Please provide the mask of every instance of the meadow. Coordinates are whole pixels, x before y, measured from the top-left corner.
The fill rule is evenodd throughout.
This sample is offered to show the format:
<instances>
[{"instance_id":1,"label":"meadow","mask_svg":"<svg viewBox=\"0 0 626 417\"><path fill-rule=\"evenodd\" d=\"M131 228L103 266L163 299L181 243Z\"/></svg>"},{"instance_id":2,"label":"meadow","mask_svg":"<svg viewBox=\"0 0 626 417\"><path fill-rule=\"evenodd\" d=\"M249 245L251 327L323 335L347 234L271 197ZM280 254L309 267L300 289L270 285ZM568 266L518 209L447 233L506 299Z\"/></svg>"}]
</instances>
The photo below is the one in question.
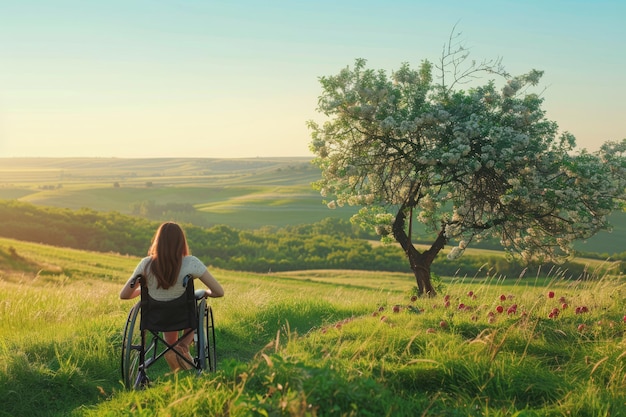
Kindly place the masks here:
<instances>
[{"instance_id":1,"label":"meadow","mask_svg":"<svg viewBox=\"0 0 626 417\"><path fill-rule=\"evenodd\" d=\"M414 283L410 275L355 271L304 271L289 273L258 274L213 270L226 289L226 297L212 301L217 329L218 372L197 376L184 372L169 374L163 369L152 372L153 385L144 391L124 390L119 371L122 332L127 313L133 302L118 299L119 290L138 258L68 249L0 238L0 416L184 416L195 415L230 416L614 416L626 414L626 360L624 278L607 273L587 281L570 281L548 274L513 279L444 277L442 296L432 299L411 299Z\"/></svg>"},{"instance_id":2,"label":"meadow","mask_svg":"<svg viewBox=\"0 0 626 417\"><path fill-rule=\"evenodd\" d=\"M290 225L310 224L329 217L349 219L359 207L345 207L335 210L328 209L318 191L310 185L321 177L319 170L310 163L310 158L254 158L244 159L179 158L133 159L107 158L0 158L0 199L13 199L38 205L73 209L88 208L101 212L115 211L123 214L140 216L154 220L174 220L204 227L221 224L240 229L257 229L269 226L280 227ZM615 213L610 217L615 229L611 232L602 232L587 241L574 244L577 250L609 256L624 252L626 239L626 213ZM415 236L423 232L418 229Z\"/></svg>"},{"instance_id":3,"label":"meadow","mask_svg":"<svg viewBox=\"0 0 626 417\"><path fill-rule=\"evenodd\" d=\"M0 199L14 199L39 205L75 209L86 207L99 211L115 211L125 214L150 216L149 210L157 208L168 210L168 205L189 205L189 210L154 214L175 217L179 221L204 226L223 224L238 228L255 229L269 225L279 226L316 222L332 214L347 219L357 210L352 208L333 214L322 202L319 193L311 188L311 183L319 178L319 170L311 165L308 158L206 159L179 159L21 158L0 158Z\"/></svg>"},{"instance_id":4,"label":"meadow","mask_svg":"<svg viewBox=\"0 0 626 417\"><path fill-rule=\"evenodd\" d=\"M226 297L212 301L217 326L218 371L198 377L186 372L171 374L163 366L151 372L152 386L144 391L127 391L121 383L120 360L123 327L132 302L118 299L119 290L138 261L137 257L56 247L0 237L0 416L318 416L626 416L626 309L624 276L607 261L587 261L590 280L570 280L557 269L545 268L515 277L480 273L438 277L439 297L413 299L415 283L412 274L354 270L317 270L259 273L212 269L226 290ZM311 185L320 175L307 158L208 159L0 158L0 199L18 200L44 206L123 213L153 220L172 219L204 227L219 224L245 229L313 223L330 216L348 219L356 208L329 211ZM612 218L616 230L577 244L580 250L608 255L625 252L626 214L617 212ZM484 256L502 263L502 252L471 248L463 257Z\"/></svg>"}]
</instances>

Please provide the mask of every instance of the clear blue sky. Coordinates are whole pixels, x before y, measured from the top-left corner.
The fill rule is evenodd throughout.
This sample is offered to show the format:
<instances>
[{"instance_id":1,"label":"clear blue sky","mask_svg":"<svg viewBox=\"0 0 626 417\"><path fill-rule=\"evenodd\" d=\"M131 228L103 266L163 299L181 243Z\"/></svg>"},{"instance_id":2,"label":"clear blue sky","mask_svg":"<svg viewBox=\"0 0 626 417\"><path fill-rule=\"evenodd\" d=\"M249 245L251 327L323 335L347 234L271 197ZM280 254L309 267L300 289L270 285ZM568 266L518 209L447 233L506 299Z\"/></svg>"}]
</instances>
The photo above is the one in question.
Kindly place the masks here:
<instances>
[{"instance_id":1,"label":"clear blue sky","mask_svg":"<svg viewBox=\"0 0 626 417\"><path fill-rule=\"evenodd\" d=\"M578 1L574 0L507 1L335 0L288 1L62 0L0 0L0 156L202 157L309 156L307 120L321 117L316 111L317 98L321 92L317 77L334 74L358 58L367 58L369 67L393 71L404 61L416 66L424 59L436 61L455 23L476 60L502 57L504 65L514 75L534 68L544 70L545 105L549 117L577 137L579 146L594 150L604 141L626 138L626 2L619 0Z\"/></svg>"}]
</instances>

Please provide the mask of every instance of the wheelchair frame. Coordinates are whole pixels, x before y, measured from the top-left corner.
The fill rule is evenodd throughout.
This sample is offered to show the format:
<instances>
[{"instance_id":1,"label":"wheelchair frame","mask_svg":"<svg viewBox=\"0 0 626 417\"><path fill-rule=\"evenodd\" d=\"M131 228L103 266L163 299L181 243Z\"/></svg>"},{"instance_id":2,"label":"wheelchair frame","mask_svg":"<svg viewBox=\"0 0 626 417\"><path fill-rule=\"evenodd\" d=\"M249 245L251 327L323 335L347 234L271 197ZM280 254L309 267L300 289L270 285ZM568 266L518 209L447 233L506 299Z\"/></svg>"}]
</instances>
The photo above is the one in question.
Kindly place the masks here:
<instances>
[{"instance_id":1,"label":"wheelchair frame","mask_svg":"<svg viewBox=\"0 0 626 417\"><path fill-rule=\"evenodd\" d=\"M142 300L136 303L131 309L128 315L124 331L121 360L121 370L123 383L127 389L140 389L151 383L146 371L170 350L191 365L198 375L207 370L214 373L216 366L215 332L212 309L204 295L204 290L193 291L193 276L187 275L183 283L185 287L191 285L190 289L186 288L186 293L191 293L195 300L195 313L197 317L197 326L186 332L173 344L168 344L161 335L162 330L141 329L140 322ZM194 332L195 355L192 363L174 348L190 332ZM136 275L131 283L131 288L135 285L137 280L143 279L142 275ZM142 288L142 299L148 292Z\"/></svg>"}]
</instances>

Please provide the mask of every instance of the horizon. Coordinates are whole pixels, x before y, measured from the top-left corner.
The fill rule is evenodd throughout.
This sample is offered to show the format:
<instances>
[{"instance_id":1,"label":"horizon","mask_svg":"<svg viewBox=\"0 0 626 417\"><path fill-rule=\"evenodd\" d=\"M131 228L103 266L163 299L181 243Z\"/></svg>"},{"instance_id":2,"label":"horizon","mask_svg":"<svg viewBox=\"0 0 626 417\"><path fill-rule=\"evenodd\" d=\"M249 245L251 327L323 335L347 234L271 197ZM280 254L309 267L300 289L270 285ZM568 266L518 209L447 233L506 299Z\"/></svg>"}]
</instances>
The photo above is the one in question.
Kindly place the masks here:
<instances>
[{"instance_id":1,"label":"horizon","mask_svg":"<svg viewBox=\"0 0 626 417\"><path fill-rule=\"evenodd\" d=\"M389 74L406 61L415 69L423 59L436 62L453 29L461 34L461 42L471 50L470 60L499 59L513 76L537 69L545 72L537 91L543 95L546 117L577 138L577 149L597 150L602 143L626 138L624 123L626 86L621 79L626 56L618 53L626 42L626 30L621 21L626 12L626 4L612 0L592 2L556 0L549 2L534 0L521 3L486 0L470 3L457 0L436 4L411 0L334 2L329 0L310 3L240 1L235 3L221 1L159 4L142 0L86 3L75 0L61 0L52 4L29 0L0 4L0 152L0 157L103 158L312 158L307 120L325 120L315 109L321 90L318 77L334 75L360 57L368 61L368 68L385 70Z\"/></svg>"},{"instance_id":2,"label":"horizon","mask_svg":"<svg viewBox=\"0 0 626 417\"><path fill-rule=\"evenodd\" d=\"M218 160L229 159L239 159L252 160L257 159L261 160L294 159L312 159L316 156L291 156L287 155L283 156L256 156L252 157L242 156L225 157L191 156L133 156L129 157L107 156L26 156L4 156L0 155L0 160L13 159L126 159L204 159L213 159Z\"/></svg>"}]
</instances>

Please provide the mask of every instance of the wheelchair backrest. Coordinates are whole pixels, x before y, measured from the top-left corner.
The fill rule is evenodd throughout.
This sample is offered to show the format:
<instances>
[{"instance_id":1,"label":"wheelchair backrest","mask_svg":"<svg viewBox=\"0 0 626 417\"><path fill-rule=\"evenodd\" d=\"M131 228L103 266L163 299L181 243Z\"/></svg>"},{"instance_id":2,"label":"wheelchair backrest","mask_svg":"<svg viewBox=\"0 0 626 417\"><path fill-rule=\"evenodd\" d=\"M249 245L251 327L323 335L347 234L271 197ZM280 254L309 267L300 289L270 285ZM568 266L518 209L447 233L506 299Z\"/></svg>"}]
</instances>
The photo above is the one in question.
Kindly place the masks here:
<instances>
[{"instance_id":1,"label":"wheelchair backrest","mask_svg":"<svg viewBox=\"0 0 626 417\"><path fill-rule=\"evenodd\" d=\"M184 282L185 291L181 296L175 299L167 301L161 301L153 299L149 294L148 289L143 276L139 278L141 282L141 315L140 330L167 331L174 331L198 327L198 317L194 286L192 276L187 275Z\"/></svg>"}]
</instances>

